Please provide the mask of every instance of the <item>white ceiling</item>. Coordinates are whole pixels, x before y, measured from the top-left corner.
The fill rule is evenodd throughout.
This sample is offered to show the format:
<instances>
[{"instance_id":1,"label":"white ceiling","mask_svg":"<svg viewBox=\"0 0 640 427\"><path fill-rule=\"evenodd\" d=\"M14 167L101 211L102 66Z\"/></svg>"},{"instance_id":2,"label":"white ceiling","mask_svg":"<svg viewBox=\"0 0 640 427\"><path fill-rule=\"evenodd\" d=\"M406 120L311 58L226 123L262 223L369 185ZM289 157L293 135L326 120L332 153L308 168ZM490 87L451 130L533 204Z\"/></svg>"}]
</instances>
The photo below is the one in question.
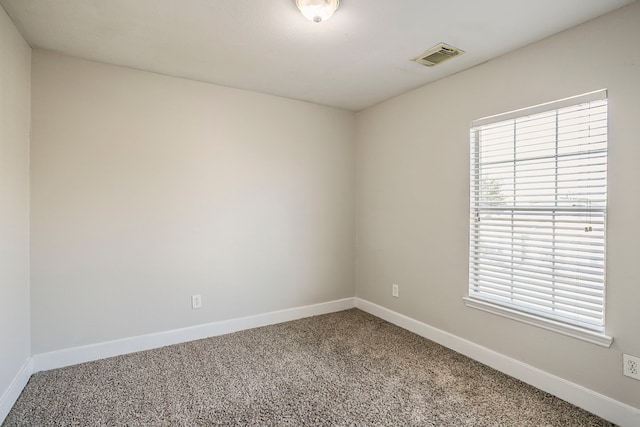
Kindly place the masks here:
<instances>
[{"instance_id":1,"label":"white ceiling","mask_svg":"<svg viewBox=\"0 0 640 427\"><path fill-rule=\"evenodd\" d=\"M308 21L298 11L293 0L0 0L31 47L47 49L78 57L144 70L318 103L357 111L425 84L471 67L633 2L629 0L343 0L332 19L319 24ZM467 52L435 68L424 67L408 60L440 42L446 42Z\"/></svg>"}]
</instances>

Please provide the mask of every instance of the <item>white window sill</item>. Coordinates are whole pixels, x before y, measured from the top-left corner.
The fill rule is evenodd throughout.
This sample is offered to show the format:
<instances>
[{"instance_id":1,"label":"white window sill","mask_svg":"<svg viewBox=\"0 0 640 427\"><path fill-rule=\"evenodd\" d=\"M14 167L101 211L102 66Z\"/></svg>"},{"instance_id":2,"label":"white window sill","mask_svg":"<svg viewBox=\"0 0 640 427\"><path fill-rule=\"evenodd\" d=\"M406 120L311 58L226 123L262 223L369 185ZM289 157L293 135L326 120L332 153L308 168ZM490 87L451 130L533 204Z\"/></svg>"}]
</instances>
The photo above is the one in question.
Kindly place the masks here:
<instances>
[{"instance_id":1,"label":"white window sill","mask_svg":"<svg viewBox=\"0 0 640 427\"><path fill-rule=\"evenodd\" d=\"M606 335L593 332L551 320L540 318L536 316L504 307L484 301L464 296L463 300L467 306L504 317L552 331L595 344L604 347L609 348L613 342L613 338Z\"/></svg>"}]
</instances>

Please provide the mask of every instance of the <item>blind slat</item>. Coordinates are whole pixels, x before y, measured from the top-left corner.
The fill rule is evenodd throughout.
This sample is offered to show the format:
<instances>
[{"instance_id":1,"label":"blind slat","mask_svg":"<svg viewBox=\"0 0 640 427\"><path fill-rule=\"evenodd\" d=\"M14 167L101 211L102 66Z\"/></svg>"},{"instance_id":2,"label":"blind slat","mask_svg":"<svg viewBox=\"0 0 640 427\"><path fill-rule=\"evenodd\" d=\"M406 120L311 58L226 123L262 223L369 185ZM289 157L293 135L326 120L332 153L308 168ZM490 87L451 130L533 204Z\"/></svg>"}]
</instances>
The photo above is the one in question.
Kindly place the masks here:
<instances>
[{"instance_id":1,"label":"blind slat","mask_svg":"<svg viewBox=\"0 0 640 427\"><path fill-rule=\"evenodd\" d=\"M529 310L524 311L532 312L545 317L579 325L592 325L594 330L602 330L602 325L603 316L600 314L594 314L591 312L587 312L580 310L570 311L562 307L557 307L556 310L549 310L548 307L539 304L536 300L528 298L519 299L515 301L501 293L495 292L483 292L483 296L495 302L510 303L511 308L516 308L528 306ZM578 315L580 320L574 320Z\"/></svg>"},{"instance_id":2,"label":"blind slat","mask_svg":"<svg viewBox=\"0 0 640 427\"><path fill-rule=\"evenodd\" d=\"M562 277L556 274L551 274L546 277L539 277L516 269L502 272L487 268L476 269L474 270L476 275L488 275L493 277L507 279L503 276L510 276L513 282L520 282L532 285L543 285L546 283L548 287L549 281L569 286L575 285L587 289L598 289L602 287L602 281L595 279L592 281L588 281L583 277L575 281L562 278Z\"/></svg>"},{"instance_id":3,"label":"blind slat","mask_svg":"<svg viewBox=\"0 0 640 427\"><path fill-rule=\"evenodd\" d=\"M483 265L498 267L502 269L509 269L513 267L526 271L542 274L553 274L550 272L555 271L559 272L565 277L574 277L573 274L577 273L587 275L598 275L598 268L594 267L597 271L577 268L575 267L564 267L553 261L549 261L545 264L529 262L526 263L512 258L506 258L494 257L484 254L482 254ZM474 257L478 256L478 252L474 253ZM528 266L528 268L521 268L524 266Z\"/></svg>"},{"instance_id":4,"label":"blind slat","mask_svg":"<svg viewBox=\"0 0 640 427\"><path fill-rule=\"evenodd\" d=\"M580 267L599 270L603 268L603 263L586 262L582 262L575 259L568 259L559 256L555 256L552 261L557 269L565 269L571 271L575 270L580 271ZM494 253L495 252L488 252L482 249L476 249L472 248L472 257L491 261L492 260L505 262L509 259L509 262L516 262L513 256ZM551 262L548 257L535 257L532 255L527 257L527 265L545 265L543 264L538 264L537 261L544 263ZM593 270L584 270L588 272ZM565 265L569 267L562 267Z\"/></svg>"},{"instance_id":5,"label":"blind slat","mask_svg":"<svg viewBox=\"0 0 640 427\"><path fill-rule=\"evenodd\" d=\"M594 319L585 316L578 318L572 315L567 316L562 311L555 311L549 312L545 309L540 310L529 304L524 304L517 301L512 301L507 298L501 298L474 291L470 291L470 297L478 300L508 307L510 309L534 315L541 318L545 318L564 323L590 331L603 334L604 332L602 317L598 317Z\"/></svg>"},{"instance_id":6,"label":"blind slat","mask_svg":"<svg viewBox=\"0 0 640 427\"><path fill-rule=\"evenodd\" d=\"M515 256L529 257L533 257L534 255L549 256L553 255L557 258L563 257L569 259L597 261L604 263L604 256L596 256L592 254L580 254L576 253L571 255L549 251L531 251L527 249L521 249L518 247L514 247L511 251ZM472 241L471 246L489 250L503 250L504 247L488 244L484 242L474 244Z\"/></svg>"},{"instance_id":7,"label":"blind slat","mask_svg":"<svg viewBox=\"0 0 640 427\"><path fill-rule=\"evenodd\" d=\"M527 287L522 285L517 287L510 286L505 281L502 287L496 286L482 286L486 283L494 284L495 282L501 280L490 276L486 276L491 282L482 279L478 279L479 287L494 295L508 296L508 298L520 301L533 302L540 306L565 306L569 305L578 309L580 309L580 313L586 316L597 317L601 317L601 313L598 311L597 300L595 304L591 301L583 298L577 299L567 298L559 294L545 293L541 293L533 291L529 291Z\"/></svg>"}]
</instances>

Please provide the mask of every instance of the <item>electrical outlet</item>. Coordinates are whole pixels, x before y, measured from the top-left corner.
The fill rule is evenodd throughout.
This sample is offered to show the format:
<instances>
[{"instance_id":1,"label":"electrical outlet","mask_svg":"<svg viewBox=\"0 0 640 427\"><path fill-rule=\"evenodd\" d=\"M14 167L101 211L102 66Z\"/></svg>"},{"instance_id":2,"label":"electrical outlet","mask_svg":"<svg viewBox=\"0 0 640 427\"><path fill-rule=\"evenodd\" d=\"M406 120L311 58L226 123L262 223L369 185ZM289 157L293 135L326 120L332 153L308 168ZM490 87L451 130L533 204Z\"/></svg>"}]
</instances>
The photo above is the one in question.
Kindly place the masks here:
<instances>
[{"instance_id":1,"label":"electrical outlet","mask_svg":"<svg viewBox=\"0 0 640 427\"><path fill-rule=\"evenodd\" d=\"M399 286L396 284L392 284L392 296L398 298L399 296Z\"/></svg>"},{"instance_id":2,"label":"electrical outlet","mask_svg":"<svg viewBox=\"0 0 640 427\"><path fill-rule=\"evenodd\" d=\"M199 295L192 295L191 299L192 303L192 309L202 308L202 300L201 295L197 294Z\"/></svg>"},{"instance_id":3,"label":"electrical outlet","mask_svg":"<svg viewBox=\"0 0 640 427\"><path fill-rule=\"evenodd\" d=\"M628 355L623 353L623 373L624 375L635 379L640 380L640 358Z\"/></svg>"}]
</instances>

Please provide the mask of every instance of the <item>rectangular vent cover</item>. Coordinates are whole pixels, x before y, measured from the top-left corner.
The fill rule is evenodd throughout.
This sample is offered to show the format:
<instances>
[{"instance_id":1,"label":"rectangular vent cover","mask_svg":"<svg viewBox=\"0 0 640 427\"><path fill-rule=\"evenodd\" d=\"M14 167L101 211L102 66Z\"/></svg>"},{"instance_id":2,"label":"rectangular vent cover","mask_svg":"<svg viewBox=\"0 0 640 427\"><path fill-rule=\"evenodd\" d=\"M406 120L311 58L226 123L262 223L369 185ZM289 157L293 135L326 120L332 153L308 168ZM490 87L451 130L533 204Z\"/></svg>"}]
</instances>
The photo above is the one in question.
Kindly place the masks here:
<instances>
[{"instance_id":1,"label":"rectangular vent cover","mask_svg":"<svg viewBox=\"0 0 640 427\"><path fill-rule=\"evenodd\" d=\"M440 43L421 54L411 59L413 61L427 66L432 67L464 53L464 51L444 43Z\"/></svg>"}]
</instances>

